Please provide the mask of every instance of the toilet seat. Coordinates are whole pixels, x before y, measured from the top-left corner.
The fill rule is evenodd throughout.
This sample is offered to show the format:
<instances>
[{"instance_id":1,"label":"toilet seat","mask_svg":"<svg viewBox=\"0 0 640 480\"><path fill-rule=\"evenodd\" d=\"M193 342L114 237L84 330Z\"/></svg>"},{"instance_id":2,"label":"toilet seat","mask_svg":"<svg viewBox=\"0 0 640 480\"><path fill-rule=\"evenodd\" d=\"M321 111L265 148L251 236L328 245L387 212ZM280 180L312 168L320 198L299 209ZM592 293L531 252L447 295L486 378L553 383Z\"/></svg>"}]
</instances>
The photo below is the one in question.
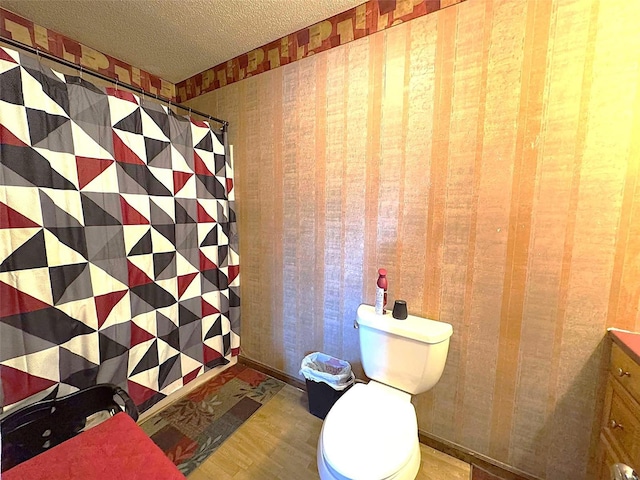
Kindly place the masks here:
<instances>
[{"instance_id":1,"label":"toilet seat","mask_svg":"<svg viewBox=\"0 0 640 480\"><path fill-rule=\"evenodd\" d=\"M417 421L414 407L410 402L410 395L372 381L369 385L357 384L338 400L325 419L321 436L323 448L322 454L328 465L342 476L353 479L363 479L380 480L392 477L408 463L412 456L417 440Z\"/></svg>"}]
</instances>

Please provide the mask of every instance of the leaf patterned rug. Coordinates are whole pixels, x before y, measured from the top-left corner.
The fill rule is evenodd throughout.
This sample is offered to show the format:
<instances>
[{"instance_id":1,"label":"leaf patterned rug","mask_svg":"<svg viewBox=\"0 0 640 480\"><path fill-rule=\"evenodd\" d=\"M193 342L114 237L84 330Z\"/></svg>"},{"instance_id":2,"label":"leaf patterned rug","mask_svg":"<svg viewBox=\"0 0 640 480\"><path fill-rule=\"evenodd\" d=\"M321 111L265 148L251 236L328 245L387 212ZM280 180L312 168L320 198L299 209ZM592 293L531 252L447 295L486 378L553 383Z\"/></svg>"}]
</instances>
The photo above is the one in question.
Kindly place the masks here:
<instances>
[{"instance_id":1,"label":"leaf patterned rug","mask_svg":"<svg viewBox=\"0 0 640 480\"><path fill-rule=\"evenodd\" d=\"M285 383L243 365L236 364L145 421L140 426L164 452L185 476L192 472L207 458L245 421L263 405L276 395L283 387Z\"/></svg>"}]
</instances>

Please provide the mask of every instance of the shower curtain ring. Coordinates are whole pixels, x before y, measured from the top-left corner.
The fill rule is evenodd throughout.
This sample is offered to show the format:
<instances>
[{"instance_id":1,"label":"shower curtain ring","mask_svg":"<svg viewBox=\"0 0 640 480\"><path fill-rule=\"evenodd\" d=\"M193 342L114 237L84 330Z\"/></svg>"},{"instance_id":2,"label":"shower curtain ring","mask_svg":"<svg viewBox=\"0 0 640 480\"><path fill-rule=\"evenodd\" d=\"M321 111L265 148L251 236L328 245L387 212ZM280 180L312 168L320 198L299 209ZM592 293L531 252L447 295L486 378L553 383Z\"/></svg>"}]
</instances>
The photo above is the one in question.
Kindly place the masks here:
<instances>
[{"instance_id":1,"label":"shower curtain ring","mask_svg":"<svg viewBox=\"0 0 640 480\"><path fill-rule=\"evenodd\" d=\"M115 90L118 91L119 79L116 73L115 84Z\"/></svg>"},{"instance_id":2,"label":"shower curtain ring","mask_svg":"<svg viewBox=\"0 0 640 480\"><path fill-rule=\"evenodd\" d=\"M83 67L81 64L79 69L80 71L80 79L83 80Z\"/></svg>"}]
</instances>

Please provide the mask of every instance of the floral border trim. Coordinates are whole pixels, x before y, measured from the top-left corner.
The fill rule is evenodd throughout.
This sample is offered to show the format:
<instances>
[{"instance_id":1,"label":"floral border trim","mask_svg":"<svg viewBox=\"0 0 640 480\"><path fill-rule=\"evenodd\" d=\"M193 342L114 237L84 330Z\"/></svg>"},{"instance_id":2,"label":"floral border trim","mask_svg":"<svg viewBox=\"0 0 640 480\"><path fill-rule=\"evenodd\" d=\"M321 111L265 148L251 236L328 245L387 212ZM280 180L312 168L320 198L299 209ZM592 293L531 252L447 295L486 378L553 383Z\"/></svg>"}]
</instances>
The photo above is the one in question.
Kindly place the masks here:
<instances>
[{"instance_id":1,"label":"floral border trim","mask_svg":"<svg viewBox=\"0 0 640 480\"><path fill-rule=\"evenodd\" d=\"M442 9L466 0L370 0L365 3L311 26L277 40L204 71L176 84L177 101L181 103L208 92L296 61L309 56L344 44L386 29L396 25Z\"/></svg>"},{"instance_id":2,"label":"floral border trim","mask_svg":"<svg viewBox=\"0 0 640 480\"><path fill-rule=\"evenodd\" d=\"M31 21L4 9L0 8L0 37L9 38L33 48L37 48L50 54L82 66L127 84L139 87L153 95L158 95L175 100L175 85L163 79L108 55L104 54L54 31L38 25Z\"/></svg>"}]
</instances>

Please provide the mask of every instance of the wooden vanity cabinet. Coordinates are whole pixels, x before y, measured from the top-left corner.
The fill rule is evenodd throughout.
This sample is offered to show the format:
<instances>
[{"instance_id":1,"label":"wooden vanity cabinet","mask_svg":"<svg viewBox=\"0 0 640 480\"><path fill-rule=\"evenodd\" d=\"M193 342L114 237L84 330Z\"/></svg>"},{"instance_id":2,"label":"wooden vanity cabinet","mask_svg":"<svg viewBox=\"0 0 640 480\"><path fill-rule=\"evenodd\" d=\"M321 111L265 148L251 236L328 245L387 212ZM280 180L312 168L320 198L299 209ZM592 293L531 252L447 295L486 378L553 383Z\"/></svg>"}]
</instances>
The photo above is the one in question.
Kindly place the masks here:
<instances>
[{"instance_id":1,"label":"wooden vanity cabinet","mask_svg":"<svg viewBox=\"0 0 640 480\"><path fill-rule=\"evenodd\" d=\"M610 480L610 467L613 463L622 462L634 468L636 472L640 472L640 365L624 352L615 342L612 346L604 404L603 419L600 432L600 439L598 452L599 480Z\"/></svg>"}]
</instances>

